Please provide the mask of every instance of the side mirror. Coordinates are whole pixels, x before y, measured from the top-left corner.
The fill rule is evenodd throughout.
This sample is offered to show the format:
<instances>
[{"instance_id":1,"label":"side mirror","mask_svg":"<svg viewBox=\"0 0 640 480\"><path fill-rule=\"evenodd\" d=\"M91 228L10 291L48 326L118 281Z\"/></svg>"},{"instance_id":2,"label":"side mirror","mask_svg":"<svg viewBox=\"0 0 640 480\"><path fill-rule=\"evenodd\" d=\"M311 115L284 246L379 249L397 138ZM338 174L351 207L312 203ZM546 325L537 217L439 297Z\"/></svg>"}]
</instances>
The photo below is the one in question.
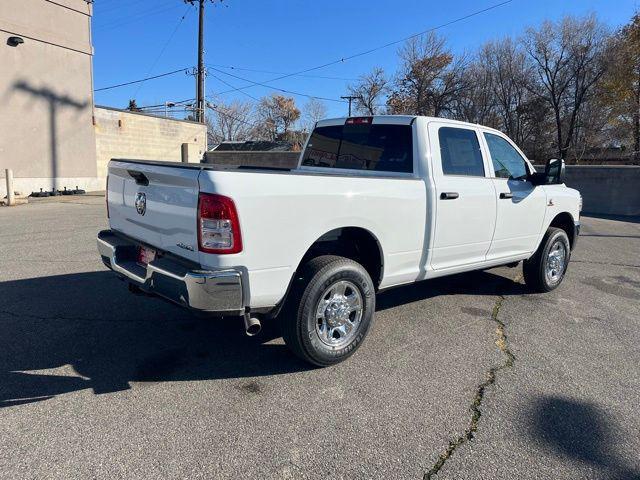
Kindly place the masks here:
<instances>
[{"instance_id":1,"label":"side mirror","mask_svg":"<svg viewBox=\"0 0 640 480\"><path fill-rule=\"evenodd\" d=\"M551 159L546 163L545 170L546 184L560 184L564 183L565 171L565 163L563 159Z\"/></svg>"},{"instance_id":2,"label":"side mirror","mask_svg":"<svg viewBox=\"0 0 640 480\"><path fill-rule=\"evenodd\" d=\"M560 184L564 183L565 169L565 162L561 159L551 159L546 163L544 172L535 172L528 175L528 180L535 186L553 184Z\"/></svg>"}]
</instances>

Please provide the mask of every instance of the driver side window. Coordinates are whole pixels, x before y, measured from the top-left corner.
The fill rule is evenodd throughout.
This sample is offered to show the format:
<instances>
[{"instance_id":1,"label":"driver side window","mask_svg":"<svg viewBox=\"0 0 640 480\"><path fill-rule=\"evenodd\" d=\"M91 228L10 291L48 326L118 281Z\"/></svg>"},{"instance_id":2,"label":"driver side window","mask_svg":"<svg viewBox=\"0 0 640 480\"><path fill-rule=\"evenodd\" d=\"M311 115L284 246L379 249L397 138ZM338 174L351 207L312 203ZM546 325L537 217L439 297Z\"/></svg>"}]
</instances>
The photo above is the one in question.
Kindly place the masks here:
<instances>
[{"instance_id":1,"label":"driver side window","mask_svg":"<svg viewBox=\"0 0 640 480\"><path fill-rule=\"evenodd\" d=\"M511 144L503 138L497 135L485 132L484 135L487 142L496 177L499 178L523 180L527 178L528 169L525 160Z\"/></svg>"}]
</instances>

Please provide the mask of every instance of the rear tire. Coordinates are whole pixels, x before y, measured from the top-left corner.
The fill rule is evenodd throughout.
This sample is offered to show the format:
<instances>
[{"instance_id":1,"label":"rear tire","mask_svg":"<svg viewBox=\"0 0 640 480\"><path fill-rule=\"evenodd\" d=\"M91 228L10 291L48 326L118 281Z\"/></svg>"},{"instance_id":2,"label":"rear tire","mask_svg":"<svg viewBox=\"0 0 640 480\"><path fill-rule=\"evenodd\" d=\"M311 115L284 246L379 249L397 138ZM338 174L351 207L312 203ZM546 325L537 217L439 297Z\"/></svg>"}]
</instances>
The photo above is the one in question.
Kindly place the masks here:
<instances>
[{"instance_id":1,"label":"rear tire","mask_svg":"<svg viewBox=\"0 0 640 480\"><path fill-rule=\"evenodd\" d=\"M551 291L558 287L562 281L566 272L570 258L571 251L569 239L565 231L559 228L550 227L545 234L539 247L535 254L530 258L523 262L523 271L525 283L532 291L542 293Z\"/></svg>"},{"instance_id":2,"label":"rear tire","mask_svg":"<svg viewBox=\"0 0 640 480\"><path fill-rule=\"evenodd\" d=\"M284 341L298 357L316 366L328 366L341 362L353 354L357 350L372 326L375 308L375 288L369 275L362 265L352 260L337 256L328 255L317 257L308 262L303 269L301 281L295 286L288 301L290 307L285 309L279 317Z\"/></svg>"}]
</instances>

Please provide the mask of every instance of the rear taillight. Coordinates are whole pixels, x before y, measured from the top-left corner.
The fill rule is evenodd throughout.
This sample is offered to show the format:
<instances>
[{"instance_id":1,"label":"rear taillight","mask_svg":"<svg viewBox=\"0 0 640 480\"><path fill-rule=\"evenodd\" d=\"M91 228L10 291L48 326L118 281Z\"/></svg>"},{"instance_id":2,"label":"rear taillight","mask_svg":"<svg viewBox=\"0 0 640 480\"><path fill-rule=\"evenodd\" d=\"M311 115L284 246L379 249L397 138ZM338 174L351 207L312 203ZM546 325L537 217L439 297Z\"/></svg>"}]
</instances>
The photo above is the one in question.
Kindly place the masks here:
<instances>
[{"instance_id":1,"label":"rear taillight","mask_svg":"<svg viewBox=\"0 0 640 480\"><path fill-rule=\"evenodd\" d=\"M109 176L107 176L106 181L105 199L106 199L107 218L110 218L109 209L108 195L109 191Z\"/></svg>"},{"instance_id":2,"label":"rear taillight","mask_svg":"<svg viewBox=\"0 0 640 480\"><path fill-rule=\"evenodd\" d=\"M225 196L214 194L200 193L198 204L198 234L199 250L206 253L223 254L230 254L242 252L242 242L238 214L232 199Z\"/></svg>"}]
</instances>

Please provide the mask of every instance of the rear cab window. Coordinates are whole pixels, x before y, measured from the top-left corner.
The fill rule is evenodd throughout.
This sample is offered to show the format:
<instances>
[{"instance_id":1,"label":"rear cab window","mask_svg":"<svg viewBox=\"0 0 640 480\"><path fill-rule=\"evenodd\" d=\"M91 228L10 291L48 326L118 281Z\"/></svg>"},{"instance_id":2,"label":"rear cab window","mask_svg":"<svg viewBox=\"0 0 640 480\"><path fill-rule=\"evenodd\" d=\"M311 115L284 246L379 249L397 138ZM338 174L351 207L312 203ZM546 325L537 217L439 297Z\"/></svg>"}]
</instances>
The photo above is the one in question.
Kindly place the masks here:
<instances>
[{"instance_id":1,"label":"rear cab window","mask_svg":"<svg viewBox=\"0 0 640 480\"><path fill-rule=\"evenodd\" d=\"M321 126L314 129L307 144L301 163L303 166L380 172L413 173L413 134L411 125L389 124L375 124L370 121L359 123L346 123L342 125Z\"/></svg>"},{"instance_id":2,"label":"rear cab window","mask_svg":"<svg viewBox=\"0 0 640 480\"><path fill-rule=\"evenodd\" d=\"M439 127L438 132L442 169L443 175L451 175L481 177L485 177L485 171L483 158L477 134L474 130L454 127Z\"/></svg>"}]
</instances>

